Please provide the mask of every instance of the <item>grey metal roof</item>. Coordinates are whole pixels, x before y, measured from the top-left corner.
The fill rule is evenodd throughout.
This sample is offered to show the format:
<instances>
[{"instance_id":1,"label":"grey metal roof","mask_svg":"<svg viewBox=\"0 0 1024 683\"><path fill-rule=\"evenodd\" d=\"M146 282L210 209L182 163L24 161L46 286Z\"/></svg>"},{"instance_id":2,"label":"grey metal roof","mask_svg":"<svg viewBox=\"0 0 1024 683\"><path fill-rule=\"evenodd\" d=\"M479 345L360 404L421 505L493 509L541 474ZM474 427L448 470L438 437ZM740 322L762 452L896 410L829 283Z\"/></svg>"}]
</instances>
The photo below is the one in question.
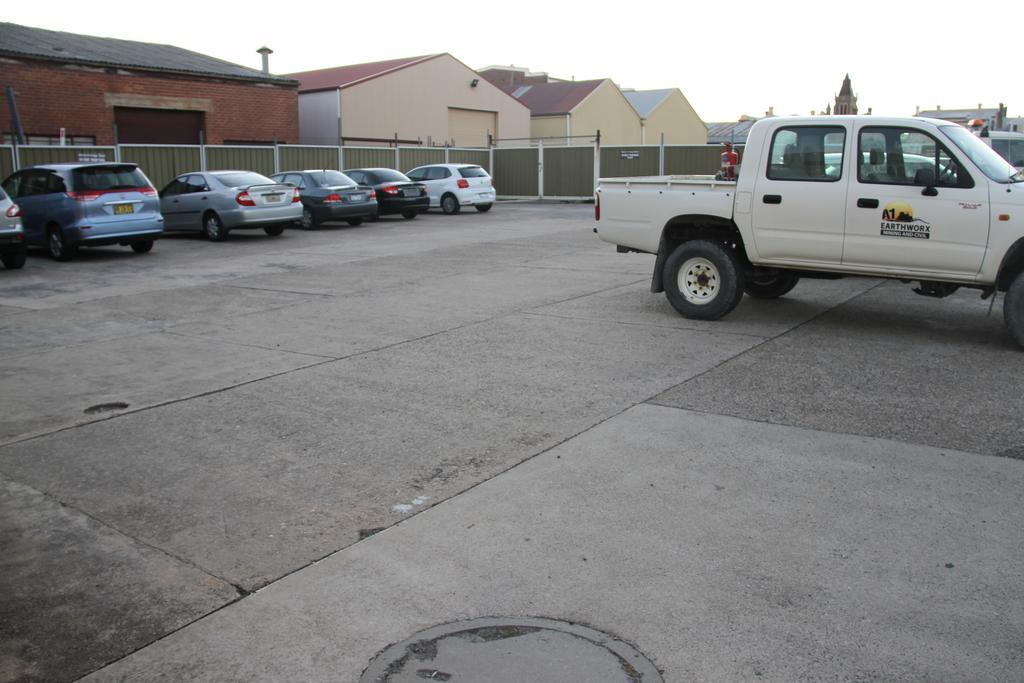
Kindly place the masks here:
<instances>
[{"instance_id":1,"label":"grey metal roof","mask_svg":"<svg viewBox=\"0 0 1024 683\"><path fill-rule=\"evenodd\" d=\"M174 46L98 37L41 29L0 21L0 55L104 66L131 68L275 83L283 85L298 84L293 79L269 74Z\"/></svg>"},{"instance_id":2,"label":"grey metal roof","mask_svg":"<svg viewBox=\"0 0 1024 683\"><path fill-rule=\"evenodd\" d=\"M751 119L737 122L710 122L706 124L708 128L707 140L708 144L720 144L726 142L737 144L744 144L750 129L756 121Z\"/></svg>"},{"instance_id":3,"label":"grey metal roof","mask_svg":"<svg viewBox=\"0 0 1024 683\"><path fill-rule=\"evenodd\" d=\"M663 89L661 90L631 91L623 91L623 94L637 112L641 118L647 118L651 112L656 107L673 92L673 89Z\"/></svg>"}]
</instances>

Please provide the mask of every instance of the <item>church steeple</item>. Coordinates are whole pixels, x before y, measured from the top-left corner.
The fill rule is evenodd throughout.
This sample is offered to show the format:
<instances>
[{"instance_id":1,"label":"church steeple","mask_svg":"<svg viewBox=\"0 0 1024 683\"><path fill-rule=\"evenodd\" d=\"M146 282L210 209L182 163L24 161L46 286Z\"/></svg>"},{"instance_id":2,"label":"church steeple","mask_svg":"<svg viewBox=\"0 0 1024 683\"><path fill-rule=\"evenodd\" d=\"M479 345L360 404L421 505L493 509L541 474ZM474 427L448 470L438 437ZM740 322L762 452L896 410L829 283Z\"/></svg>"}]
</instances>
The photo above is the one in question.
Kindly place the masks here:
<instances>
[{"instance_id":1,"label":"church steeple","mask_svg":"<svg viewBox=\"0 0 1024 683\"><path fill-rule=\"evenodd\" d=\"M844 79L839 93L835 98L835 102L834 113L837 115L850 114L858 114L857 99L853 92L850 77L848 72Z\"/></svg>"}]
</instances>

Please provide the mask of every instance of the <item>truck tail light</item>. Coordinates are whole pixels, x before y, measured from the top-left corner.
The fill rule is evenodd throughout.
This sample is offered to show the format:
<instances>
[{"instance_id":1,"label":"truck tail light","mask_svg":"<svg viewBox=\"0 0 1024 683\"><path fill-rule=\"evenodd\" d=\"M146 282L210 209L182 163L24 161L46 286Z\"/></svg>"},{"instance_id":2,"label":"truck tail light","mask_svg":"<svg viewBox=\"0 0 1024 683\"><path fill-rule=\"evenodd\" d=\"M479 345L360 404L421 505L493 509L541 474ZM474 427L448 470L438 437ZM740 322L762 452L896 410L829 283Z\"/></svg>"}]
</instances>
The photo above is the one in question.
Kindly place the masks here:
<instances>
[{"instance_id":1,"label":"truck tail light","mask_svg":"<svg viewBox=\"0 0 1024 683\"><path fill-rule=\"evenodd\" d=\"M600 221L601 208L600 197L600 193L596 193L595 210L595 221Z\"/></svg>"},{"instance_id":2,"label":"truck tail light","mask_svg":"<svg viewBox=\"0 0 1024 683\"><path fill-rule=\"evenodd\" d=\"M301 201L300 191L298 187L293 189L293 194L292 203L296 203Z\"/></svg>"},{"instance_id":3,"label":"truck tail light","mask_svg":"<svg viewBox=\"0 0 1024 683\"><path fill-rule=\"evenodd\" d=\"M458 188L463 189L465 189L469 187L469 181L463 178L458 180L457 183Z\"/></svg>"},{"instance_id":4,"label":"truck tail light","mask_svg":"<svg viewBox=\"0 0 1024 683\"><path fill-rule=\"evenodd\" d=\"M326 196L323 201L325 203L338 203L342 202L342 198L336 193L333 193Z\"/></svg>"},{"instance_id":5,"label":"truck tail light","mask_svg":"<svg viewBox=\"0 0 1024 683\"><path fill-rule=\"evenodd\" d=\"M255 203L246 190L237 195L235 199L238 204L242 206L255 206Z\"/></svg>"},{"instance_id":6,"label":"truck tail light","mask_svg":"<svg viewBox=\"0 0 1024 683\"><path fill-rule=\"evenodd\" d=\"M20 207L16 204L12 204L12 206L8 208L6 212L6 216L10 218L14 218L21 215Z\"/></svg>"}]
</instances>

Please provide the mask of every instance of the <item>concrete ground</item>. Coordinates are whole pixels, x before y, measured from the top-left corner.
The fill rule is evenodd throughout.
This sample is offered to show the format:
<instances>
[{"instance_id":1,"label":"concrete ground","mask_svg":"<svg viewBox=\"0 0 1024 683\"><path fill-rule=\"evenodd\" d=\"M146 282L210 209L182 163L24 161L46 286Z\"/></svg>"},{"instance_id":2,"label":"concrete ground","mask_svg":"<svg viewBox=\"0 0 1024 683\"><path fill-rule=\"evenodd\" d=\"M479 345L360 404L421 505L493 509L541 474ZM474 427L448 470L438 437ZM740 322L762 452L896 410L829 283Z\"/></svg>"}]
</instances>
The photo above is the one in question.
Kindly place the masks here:
<instances>
[{"instance_id":1,"label":"concrete ground","mask_svg":"<svg viewBox=\"0 0 1024 683\"><path fill-rule=\"evenodd\" d=\"M438 215L267 237L239 232L223 245L175 235L142 257L123 247L89 251L68 265L34 254L23 271L0 271L0 681L137 680L357 680L377 652L435 624L487 616L542 617L585 624L633 644L672 680L1016 680L1024 664L1024 515L1020 503L1024 472L1024 357L1003 330L1000 311L966 291L940 301L915 296L906 285L865 279L803 282L784 300L744 300L732 315L713 324L682 319L648 285L653 256L619 253L593 236L590 206L506 204L486 214Z\"/></svg>"}]
</instances>

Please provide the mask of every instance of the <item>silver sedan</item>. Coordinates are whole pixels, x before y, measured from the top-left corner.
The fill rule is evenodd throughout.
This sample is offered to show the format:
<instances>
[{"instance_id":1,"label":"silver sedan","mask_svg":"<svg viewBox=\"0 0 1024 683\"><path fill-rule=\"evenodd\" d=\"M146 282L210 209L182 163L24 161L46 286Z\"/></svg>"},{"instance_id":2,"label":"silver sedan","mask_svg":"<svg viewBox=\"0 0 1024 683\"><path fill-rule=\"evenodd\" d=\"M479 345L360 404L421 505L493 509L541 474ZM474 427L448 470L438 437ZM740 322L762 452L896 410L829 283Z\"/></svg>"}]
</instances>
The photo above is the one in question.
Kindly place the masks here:
<instances>
[{"instance_id":1,"label":"silver sedan","mask_svg":"<svg viewBox=\"0 0 1024 683\"><path fill-rule=\"evenodd\" d=\"M164 230L201 231L212 241L223 241L231 230L247 228L262 228L269 236L281 235L287 225L302 219L302 206L298 189L286 184L278 183L260 174L249 171L212 171L187 173L177 177L160 191L160 207L165 220Z\"/></svg>"},{"instance_id":2,"label":"silver sedan","mask_svg":"<svg viewBox=\"0 0 1024 683\"><path fill-rule=\"evenodd\" d=\"M23 228L21 223L19 207L8 196L4 191L0 188L0 260L7 269L18 269L24 266L26 259L26 245Z\"/></svg>"}]
</instances>

